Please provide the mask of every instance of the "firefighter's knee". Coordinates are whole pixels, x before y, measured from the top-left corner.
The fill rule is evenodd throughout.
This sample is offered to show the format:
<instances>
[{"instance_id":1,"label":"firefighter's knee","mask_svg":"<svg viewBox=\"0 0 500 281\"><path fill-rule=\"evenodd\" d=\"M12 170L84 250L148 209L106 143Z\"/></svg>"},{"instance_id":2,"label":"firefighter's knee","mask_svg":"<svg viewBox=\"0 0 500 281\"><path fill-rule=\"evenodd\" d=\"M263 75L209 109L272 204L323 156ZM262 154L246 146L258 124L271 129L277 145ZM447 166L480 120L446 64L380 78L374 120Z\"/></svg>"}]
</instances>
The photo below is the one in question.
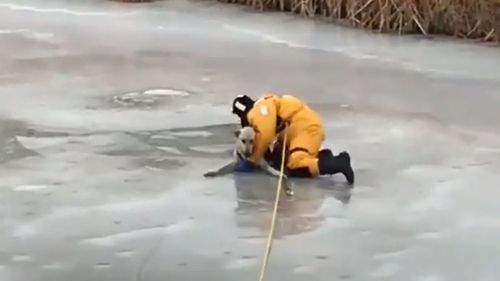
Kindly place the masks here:
<instances>
[{"instance_id":1,"label":"firefighter's knee","mask_svg":"<svg viewBox=\"0 0 500 281\"><path fill-rule=\"evenodd\" d=\"M290 177L314 177L319 174L318 163L317 158L311 156L308 152L304 151L296 151L291 153L288 160L287 167Z\"/></svg>"}]
</instances>

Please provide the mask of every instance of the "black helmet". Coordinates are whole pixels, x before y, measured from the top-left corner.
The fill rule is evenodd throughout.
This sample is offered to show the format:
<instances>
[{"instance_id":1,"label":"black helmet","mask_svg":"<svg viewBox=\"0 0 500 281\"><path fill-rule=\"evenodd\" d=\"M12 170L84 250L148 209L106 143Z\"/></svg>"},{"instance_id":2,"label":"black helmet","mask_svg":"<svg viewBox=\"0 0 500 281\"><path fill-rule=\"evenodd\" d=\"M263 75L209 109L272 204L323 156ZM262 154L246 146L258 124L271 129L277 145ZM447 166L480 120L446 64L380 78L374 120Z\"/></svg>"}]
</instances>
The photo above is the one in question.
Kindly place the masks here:
<instances>
[{"instance_id":1,"label":"black helmet","mask_svg":"<svg viewBox=\"0 0 500 281\"><path fill-rule=\"evenodd\" d=\"M237 115L241 117L247 113L253 107L254 103L253 99L246 95L239 95L233 100L232 107L232 113Z\"/></svg>"},{"instance_id":2,"label":"black helmet","mask_svg":"<svg viewBox=\"0 0 500 281\"><path fill-rule=\"evenodd\" d=\"M246 95L239 95L233 100L232 107L232 113L236 115L241 119L241 123L242 127L247 126L248 126L248 123L246 115L254 105L254 100L248 96Z\"/></svg>"}]
</instances>

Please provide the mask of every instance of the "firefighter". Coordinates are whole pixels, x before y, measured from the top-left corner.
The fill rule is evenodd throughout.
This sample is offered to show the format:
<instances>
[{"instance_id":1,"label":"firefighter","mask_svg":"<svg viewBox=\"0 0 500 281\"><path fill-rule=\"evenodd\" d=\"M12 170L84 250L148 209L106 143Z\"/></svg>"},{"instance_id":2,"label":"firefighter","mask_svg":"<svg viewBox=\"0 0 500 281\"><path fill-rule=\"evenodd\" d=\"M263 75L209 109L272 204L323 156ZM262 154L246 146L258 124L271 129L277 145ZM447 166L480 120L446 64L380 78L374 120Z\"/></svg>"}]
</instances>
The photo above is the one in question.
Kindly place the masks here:
<instances>
[{"instance_id":1,"label":"firefighter","mask_svg":"<svg viewBox=\"0 0 500 281\"><path fill-rule=\"evenodd\" d=\"M256 101L246 95L239 95L232 102L232 113L239 117L242 126L252 126L256 131L254 151L248 160L250 165L265 157L266 160L274 160L268 149L275 139L282 140L285 127L287 136L286 162L287 174L291 177L316 177L320 175L330 175L342 173L349 184L354 184L354 174L351 164L349 153L344 151L336 156L328 149L319 150L325 137L322 121L318 114L314 111L304 102L296 97L288 95L265 94ZM245 169L243 165L239 169Z\"/></svg>"}]
</instances>

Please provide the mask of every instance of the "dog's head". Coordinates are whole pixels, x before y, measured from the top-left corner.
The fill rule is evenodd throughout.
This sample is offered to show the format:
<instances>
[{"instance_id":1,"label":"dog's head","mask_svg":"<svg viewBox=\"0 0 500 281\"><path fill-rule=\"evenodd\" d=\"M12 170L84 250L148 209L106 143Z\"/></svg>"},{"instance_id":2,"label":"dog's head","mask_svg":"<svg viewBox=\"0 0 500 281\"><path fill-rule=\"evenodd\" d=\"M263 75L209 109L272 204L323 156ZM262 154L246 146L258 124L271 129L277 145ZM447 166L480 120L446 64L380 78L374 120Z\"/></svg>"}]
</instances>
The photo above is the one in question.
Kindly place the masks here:
<instances>
[{"instance_id":1,"label":"dog's head","mask_svg":"<svg viewBox=\"0 0 500 281\"><path fill-rule=\"evenodd\" d=\"M240 155L245 157L246 158L250 156L253 152L254 146L255 131L252 127L246 126L234 132L236 139L237 139L236 144L236 152Z\"/></svg>"}]
</instances>

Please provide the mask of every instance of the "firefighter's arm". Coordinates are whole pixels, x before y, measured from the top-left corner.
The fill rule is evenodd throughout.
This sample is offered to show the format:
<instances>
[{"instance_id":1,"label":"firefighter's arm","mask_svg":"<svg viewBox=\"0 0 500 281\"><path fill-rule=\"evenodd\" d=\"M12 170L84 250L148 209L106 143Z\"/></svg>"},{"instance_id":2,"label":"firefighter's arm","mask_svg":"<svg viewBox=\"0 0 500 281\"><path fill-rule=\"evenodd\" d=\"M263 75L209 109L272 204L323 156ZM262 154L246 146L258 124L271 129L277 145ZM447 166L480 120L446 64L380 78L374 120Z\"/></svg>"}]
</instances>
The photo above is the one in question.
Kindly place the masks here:
<instances>
[{"instance_id":1,"label":"firefighter's arm","mask_svg":"<svg viewBox=\"0 0 500 281\"><path fill-rule=\"evenodd\" d=\"M276 136L275 132L276 130L276 115L277 113L274 104L270 103L263 102L262 104L257 104L249 113L249 121L256 131L256 134L254 142L254 151L250 157L249 160L256 163L263 158L265 153L274 140Z\"/></svg>"}]
</instances>

